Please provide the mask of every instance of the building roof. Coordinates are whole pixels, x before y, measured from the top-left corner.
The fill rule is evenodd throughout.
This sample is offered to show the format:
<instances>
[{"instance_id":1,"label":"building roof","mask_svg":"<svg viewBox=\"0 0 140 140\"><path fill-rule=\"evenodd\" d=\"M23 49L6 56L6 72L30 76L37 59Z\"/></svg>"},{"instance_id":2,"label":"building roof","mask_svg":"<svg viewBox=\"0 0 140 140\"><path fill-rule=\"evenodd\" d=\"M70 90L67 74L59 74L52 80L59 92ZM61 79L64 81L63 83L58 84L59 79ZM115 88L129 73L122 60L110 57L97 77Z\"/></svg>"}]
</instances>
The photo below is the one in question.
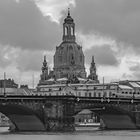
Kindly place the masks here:
<instances>
[{"instance_id":1,"label":"building roof","mask_svg":"<svg viewBox=\"0 0 140 140\"><path fill-rule=\"evenodd\" d=\"M55 80L52 78L49 79L45 81L52 82Z\"/></svg>"},{"instance_id":2,"label":"building roof","mask_svg":"<svg viewBox=\"0 0 140 140\"><path fill-rule=\"evenodd\" d=\"M135 82L129 82L130 85L135 88L140 88L140 85Z\"/></svg>"},{"instance_id":3,"label":"building roof","mask_svg":"<svg viewBox=\"0 0 140 140\"><path fill-rule=\"evenodd\" d=\"M24 88L6 88L5 91L6 95L12 95L10 96L15 95L32 95L33 93L30 89ZM0 88L0 95L3 95L4 94L3 91L4 93L3 89Z\"/></svg>"},{"instance_id":4,"label":"building roof","mask_svg":"<svg viewBox=\"0 0 140 140\"><path fill-rule=\"evenodd\" d=\"M134 89L129 86L123 85L119 85L119 88L124 89Z\"/></svg>"},{"instance_id":5,"label":"building roof","mask_svg":"<svg viewBox=\"0 0 140 140\"><path fill-rule=\"evenodd\" d=\"M78 77L78 80L81 81L87 81L87 79L82 78Z\"/></svg>"},{"instance_id":6,"label":"building roof","mask_svg":"<svg viewBox=\"0 0 140 140\"><path fill-rule=\"evenodd\" d=\"M67 81L69 79L65 77L64 78L60 78L55 81Z\"/></svg>"},{"instance_id":7,"label":"building roof","mask_svg":"<svg viewBox=\"0 0 140 140\"><path fill-rule=\"evenodd\" d=\"M83 110L82 111L78 113L78 115L91 114L93 112L87 109L85 109Z\"/></svg>"}]
</instances>

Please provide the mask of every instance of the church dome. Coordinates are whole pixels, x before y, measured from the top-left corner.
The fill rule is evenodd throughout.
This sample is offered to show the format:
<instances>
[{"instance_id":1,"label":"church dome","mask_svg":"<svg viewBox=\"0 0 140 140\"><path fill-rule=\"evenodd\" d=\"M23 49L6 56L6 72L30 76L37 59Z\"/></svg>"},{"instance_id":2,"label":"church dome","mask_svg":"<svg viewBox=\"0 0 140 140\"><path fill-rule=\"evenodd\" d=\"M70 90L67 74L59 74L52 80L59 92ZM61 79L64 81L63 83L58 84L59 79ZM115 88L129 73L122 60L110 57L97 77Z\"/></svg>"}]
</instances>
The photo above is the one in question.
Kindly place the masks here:
<instances>
[{"instance_id":1,"label":"church dome","mask_svg":"<svg viewBox=\"0 0 140 140\"><path fill-rule=\"evenodd\" d=\"M77 65L80 69L80 67L84 67L84 55L82 49L82 47L75 42L65 43L67 42L63 42L56 48L56 52L54 58L55 59L54 66L56 67L67 66L65 67L70 66L75 66Z\"/></svg>"},{"instance_id":2,"label":"church dome","mask_svg":"<svg viewBox=\"0 0 140 140\"><path fill-rule=\"evenodd\" d=\"M56 47L56 51L54 57L54 74L56 78L68 77L68 75L78 76L85 79L86 75L84 64L85 59L84 56L82 49L82 47L76 43L75 32L75 25L74 21L70 15L70 11L68 9L68 14L66 18L64 19L63 28L63 34L62 43L58 46Z\"/></svg>"}]
</instances>

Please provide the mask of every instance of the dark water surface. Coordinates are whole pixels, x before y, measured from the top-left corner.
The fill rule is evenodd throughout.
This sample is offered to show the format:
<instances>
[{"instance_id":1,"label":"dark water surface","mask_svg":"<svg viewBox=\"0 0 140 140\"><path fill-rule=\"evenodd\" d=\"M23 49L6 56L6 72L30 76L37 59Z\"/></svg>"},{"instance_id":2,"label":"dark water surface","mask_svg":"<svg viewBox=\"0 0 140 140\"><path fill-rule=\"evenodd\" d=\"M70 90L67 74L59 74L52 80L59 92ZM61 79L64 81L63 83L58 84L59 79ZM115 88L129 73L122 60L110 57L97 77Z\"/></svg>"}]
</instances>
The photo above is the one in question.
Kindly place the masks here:
<instances>
[{"instance_id":1,"label":"dark water surface","mask_svg":"<svg viewBox=\"0 0 140 140\"><path fill-rule=\"evenodd\" d=\"M108 131L95 130L89 131L82 131L71 133L58 133L36 132L32 133L34 132L15 133L11 133L7 131L7 128L0 128L0 140L140 140L140 130L129 130L111 131L112 130Z\"/></svg>"}]
</instances>

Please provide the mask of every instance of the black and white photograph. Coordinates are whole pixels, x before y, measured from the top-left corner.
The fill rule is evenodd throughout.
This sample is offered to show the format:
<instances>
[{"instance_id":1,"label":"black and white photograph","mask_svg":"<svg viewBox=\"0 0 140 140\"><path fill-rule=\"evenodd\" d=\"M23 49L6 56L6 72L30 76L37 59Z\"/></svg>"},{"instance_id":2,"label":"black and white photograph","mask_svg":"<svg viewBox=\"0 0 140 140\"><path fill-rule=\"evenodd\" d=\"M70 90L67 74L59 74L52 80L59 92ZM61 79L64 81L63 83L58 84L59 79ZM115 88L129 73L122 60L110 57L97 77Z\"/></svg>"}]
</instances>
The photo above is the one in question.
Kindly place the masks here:
<instances>
[{"instance_id":1,"label":"black and white photograph","mask_svg":"<svg viewBox=\"0 0 140 140\"><path fill-rule=\"evenodd\" d=\"M0 140L104 140L139 140L140 136L140 0L0 0Z\"/></svg>"}]
</instances>

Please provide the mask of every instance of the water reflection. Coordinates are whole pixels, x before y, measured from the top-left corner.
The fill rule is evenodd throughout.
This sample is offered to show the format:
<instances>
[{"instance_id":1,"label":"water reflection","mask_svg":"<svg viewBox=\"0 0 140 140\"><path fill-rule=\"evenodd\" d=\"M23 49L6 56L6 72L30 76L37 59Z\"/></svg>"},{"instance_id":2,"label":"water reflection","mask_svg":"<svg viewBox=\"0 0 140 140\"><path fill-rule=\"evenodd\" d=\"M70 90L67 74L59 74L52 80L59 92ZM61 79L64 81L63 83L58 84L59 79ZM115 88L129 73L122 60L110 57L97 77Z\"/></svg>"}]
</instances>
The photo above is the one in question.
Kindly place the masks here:
<instances>
[{"instance_id":1,"label":"water reflection","mask_svg":"<svg viewBox=\"0 0 140 140\"><path fill-rule=\"evenodd\" d=\"M76 131L72 133L63 133L41 132L20 132L12 133L14 132L9 132L8 127L0 127L0 140L104 140L123 140L139 140L140 136L140 130L123 130L113 131L101 130L97 129L97 130L80 131Z\"/></svg>"}]
</instances>

